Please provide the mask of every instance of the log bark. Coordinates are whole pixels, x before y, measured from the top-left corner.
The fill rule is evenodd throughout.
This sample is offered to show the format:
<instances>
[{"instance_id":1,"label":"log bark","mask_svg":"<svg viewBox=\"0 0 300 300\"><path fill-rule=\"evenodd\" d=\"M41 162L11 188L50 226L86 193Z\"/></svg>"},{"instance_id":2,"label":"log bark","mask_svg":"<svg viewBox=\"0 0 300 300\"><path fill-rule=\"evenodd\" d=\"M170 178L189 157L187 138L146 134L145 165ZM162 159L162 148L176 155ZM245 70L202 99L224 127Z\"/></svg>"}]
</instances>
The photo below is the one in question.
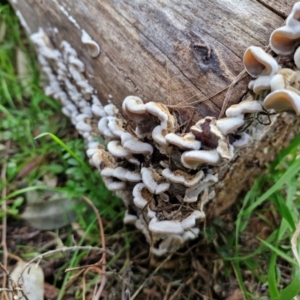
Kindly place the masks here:
<instances>
[{"instance_id":1,"label":"log bark","mask_svg":"<svg viewBox=\"0 0 300 300\"><path fill-rule=\"evenodd\" d=\"M247 90L249 76L244 76L234 85L228 104L223 102L229 86L244 69L242 60L245 49L251 45L264 47L268 45L269 36L274 29L281 26L295 1L259 0L242 0L238 1L226 0L166 0L162 1L128 0L98 0L90 1L54 0L50 1L38 0L13 0L12 4L30 34L43 28L54 48L59 48L61 41L68 41L77 52L79 58L84 62L89 83L94 87L100 100L105 104L109 99L120 109L124 98L130 94L142 98L145 102L152 101L164 103L180 118L180 122L193 124L202 117L209 116L219 117L223 108L239 102ZM216 195L215 200L209 206L208 215L214 217L224 212L237 198L241 193L249 188L256 176L264 171L264 165L274 159L277 152L289 143L296 133L300 122L299 118L293 117L276 116L268 126L256 122L253 130L255 137L253 143L236 155L233 161L221 167L218 172L219 181L215 187ZM99 44L102 52L95 59L89 55L86 46L81 42L83 31L87 32L95 42Z\"/></svg>"}]
</instances>

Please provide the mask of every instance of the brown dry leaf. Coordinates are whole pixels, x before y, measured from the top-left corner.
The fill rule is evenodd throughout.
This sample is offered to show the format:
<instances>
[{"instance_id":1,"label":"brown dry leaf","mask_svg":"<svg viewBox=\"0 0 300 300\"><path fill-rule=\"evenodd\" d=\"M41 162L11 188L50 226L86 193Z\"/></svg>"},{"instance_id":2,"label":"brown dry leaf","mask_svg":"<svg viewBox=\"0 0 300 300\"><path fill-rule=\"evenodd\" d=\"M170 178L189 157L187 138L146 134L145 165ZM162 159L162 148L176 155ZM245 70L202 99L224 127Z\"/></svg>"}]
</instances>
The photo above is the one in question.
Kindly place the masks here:
<instances>
[{"instance_id":1,"label":"brown dry leaf","mask_svg":"<svg viewBox=\"0 0 300 300\"><path fill-rule=\"evenodd\" d=\"M242 291L239 289L235 289L232 294L228 297L227 296L226 300L242 300L244 299Z\"/></svg>"},{"instance_id":2,"label":"brown dry leaf","mask_svg":"<svg viewBox=\"0 0 300 300\"><path fill-rule=\"evenodd\" d=\"M30 173L37 167L45 160L46 156L45 154L42 154L37 156L28 162L19 172L16 177L16 179L19 179L24 177Z\"/></svg>"},{"instance_id":3,"label":"brown dry leaf","mask_svg":"<svg viewBox=\"0 0 300 300\"><path fill-rule=\"evenodd\" d=\"M46 282L45 281L44 288L45 298L50 300L54 300L57 299L58 295L60 291L59 289L50 284Z\"/></svg>"}]
</instances>

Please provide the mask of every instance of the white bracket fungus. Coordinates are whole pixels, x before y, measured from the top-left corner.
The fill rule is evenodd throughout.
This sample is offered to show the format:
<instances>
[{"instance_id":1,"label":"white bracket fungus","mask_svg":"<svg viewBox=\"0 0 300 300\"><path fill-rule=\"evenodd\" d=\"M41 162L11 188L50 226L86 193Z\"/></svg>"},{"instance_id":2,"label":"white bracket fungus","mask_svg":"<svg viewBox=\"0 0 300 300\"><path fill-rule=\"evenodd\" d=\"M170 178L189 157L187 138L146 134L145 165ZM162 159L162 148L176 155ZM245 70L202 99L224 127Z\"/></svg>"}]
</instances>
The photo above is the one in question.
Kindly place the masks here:
<instances>
[{"instance_id":1,"label":"white bracket fungus","mask_svg":"<svg viewBox=\"0 0 300 300\"><path fill-rule=\"evenodd\" d=\"M244 114L251 113L257 113L263 111L261 103L259 101L251 100L246 100L231 106L226 110L226 116L230 118L239 117L243 118Z\"/></svg>"},{"instance_id":2,"label":"white bracket fungus","mask_svg":"<svg viewBox=\"0 0 300 300\"><path fill-rule=\"evenodd\" d=\"M167 168L162 171L162 175L168 180L173 183L182 184L187 187L191 187L197 185L204 176L204 172L201 170L195 174L192 175L181 170L176 170L173 172L168 168Z\"/></svg>"},{"instance_id":3,"label":"white bracket fungus","mask_svg":"<svg viewBox=\"0 0 300 300\"><path fill-rule=\"evenodd\" d=\"M96 58L100 53L100 49L99 45L95 42L85 30L82 30L82 33L81 40L84 45L86 45L87 49L88 52L91 57Z\"/></svg>"},{"instance_id":4,"label":"white bracket fungus","mask_svg":"<svg viewBox=\"0 0 300 300\"><path fill-rule=\"evenodd\" d=\"M270 46L272 50L276 53L280 55L288 55L293 53L295 49L299 44L300 40L300 22L299 20L300 2L296 2L293 7L292 11L289 15L286 20L286 24L278 29L274 30L270 37Z\"/></svg>"},{"instance_id":5,"label":"white bracket fungus","mask_svg":"<svg viewBox=\"0 0 300 300\"><path fill-rule=\"evenodd\" d=\"M187 151L183 153L181 157L181 161L182 165L189 169L196 169L201 165L211 165L215 166L220 164L221 158L217 150L194 150L190 151Z\"/></svg>"},{"instance_id":6,"label":"white bracket fungus","mask_svg":"<svg viewBox=\"0 0 300 300\"><path fill-rule=\"evenodd\" d=\"M154 194L159 194L164 192L168 190L170 186L170 183L166 182L165 181L163 177L157 173L157 171L152 168L147 168L143 167L141 170L142 178L142 180L145 185L150 192Z\"/></svg>"},{"instance_id":7,"label":"white bracket fungus","mask_svg":"<svg viewBox=\"0 0 300 300\"><path fill-rule=\"evenodd\" d=\"M196 140L194 135L192 133L188 133L183 136L180 136L174 133L170 133L165 136L166 140L169 144L175 145L181 149L188 149L195 150L199 150L201 146L201 142Z\"/></svg>"},{"instance_id":8,"label":"white bracket fungus","mask_svg":"<svg viewBox=\"0 0 300 300\"><path fill-rule=\"evenodd\" d=\"M298 94L292 91L283 89L284 90L277 90L273 92L266 96L263 103L265 109L270 110L268 109L273 109L280 112L283 111L291 111L296 113L296 115L300 115L300 90Z\"/></svg>"}]
</instances>

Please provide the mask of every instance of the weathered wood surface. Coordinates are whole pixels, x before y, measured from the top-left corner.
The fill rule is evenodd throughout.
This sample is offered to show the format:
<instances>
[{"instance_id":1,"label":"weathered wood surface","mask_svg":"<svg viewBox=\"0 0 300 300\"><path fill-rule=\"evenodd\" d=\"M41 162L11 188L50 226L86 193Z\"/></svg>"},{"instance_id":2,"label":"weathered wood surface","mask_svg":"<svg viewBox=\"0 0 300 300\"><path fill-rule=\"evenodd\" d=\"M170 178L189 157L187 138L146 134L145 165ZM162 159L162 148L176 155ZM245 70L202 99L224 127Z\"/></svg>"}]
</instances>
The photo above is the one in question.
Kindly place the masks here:
<instances>
[{"instance_id":1,"label":"weathered wood surface","mask_svg":"<svg viewBox=\"0 0 300 300\"><path fill-rule=\"evenodd\" d=\"M101 99L106 100L108 95L112 95L115 103L120 103L128 95L134 94L147 101L158 101L175 105L185 101L202 102L196 105L198 113L202 116L210 115L217 116L223 103L225 92L216 97L212 96L228 86L235 77L243 70L242 59L245 50L249 45L266 46L271 31L282 24L283 19L259 2L250 0L236 1L130 1L60 1L64 4L58 4L59 1L39 1L27 0L18 2L17 6L33 33L41 26L53 38L52 42L58 46L61 40L69 41L89 68L89 72L94 76L94 85L97 89ZM101 47L101 55L96 59L90 58L81 42L81 29L85 29ZM240 83L236 87L230 103L237 102L245 89L245 84ZM207 45L211 50L211 56L207 59L207 49L194 47L195 43ZM61 9L62 6L80 25L80 30ZM56 27L60 33L54 36L51 31ZM207 97L212 99L204 101Z\"/></svg>"},{"instance_id":2,"label":"weathered wood surface","mask_svg":"<svg viewBox=\"0 0 300 300\"><path fill-rule=\"evenodd\" d=\"M66 40L77 50L79 58L85 63L90 82L97 89L99 98L105 103L111 94L113 103L120 107L123 99L129 95L139 96L145 101L159 101L163 103L176 106L182 115L188 118L190 110L188 106L193 105L196 109L195 120L205 116L218 116L222 107L226 91L218 93L227 87L243 69L242 57L245 50L249 45L267 46L270 34L276 28L282 25L295 1L259 0L242 0L238 1L228 0L166 0L162 1L128 0L98 0L90 1L54 0L50 1L36 0L19 0L12 3L15 9L20 11L32 33L42 27L51 39L54 46L59 47L61 40ZM224 167L220 175L221 180L218 186L217 201L214 201L212 214L218 214L226 209L261 170L264 163L273 158L276 151L288 142L297 131L296 123L287 124L280 118L270 127L261 127L262 133L261 137L229 166ZM81 41L82 28L101 46L101 54L96 58L90 57ZM229 104L237 103L247 90L248 76L235 85ZM290 132L282 137L278 132ZM208 47L195 47L198 43ZM54 27L59 31L54 34Z\"/></svg>"}]
</instances>

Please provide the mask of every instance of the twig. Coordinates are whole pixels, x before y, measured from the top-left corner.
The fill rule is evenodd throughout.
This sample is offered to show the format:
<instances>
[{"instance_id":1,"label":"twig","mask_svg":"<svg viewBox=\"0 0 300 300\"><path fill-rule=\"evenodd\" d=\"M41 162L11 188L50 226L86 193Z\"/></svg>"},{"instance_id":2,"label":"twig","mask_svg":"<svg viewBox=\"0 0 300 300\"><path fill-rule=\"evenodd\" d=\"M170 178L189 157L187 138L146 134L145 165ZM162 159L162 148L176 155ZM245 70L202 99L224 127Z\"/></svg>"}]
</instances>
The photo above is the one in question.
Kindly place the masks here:
<instances>
[{"instance_id":1,"label":"twig","mask_svg":"<svg viewBox=\"0 0 300 300\"><path fill-rule=\"evenodd\" d=\"M30 265L32 263L38 260L37 265L38 265L40 261L46 257L50 256L57 253L65 252L69 251L86 250L93 250L97 251L101 253L105 252L110 255L114 255L114 253L108 250L102 248L89 246L73 246L71 247L64 247L49 251L39 255L35 257L31 260L28 262L27 262L18 279L18 283L19 283L22 277L24 272Z\"/></svg>"},{"instance_id":2,"label":"twig","mask_svg":"<svg viewBox=\"0 0 300 300\"><path fill-rule=\"evenodd\" d=\"M184 287L191 285L191 284L198 276L197 272L195 272L192 277L187 280L187 281L182 283L175 292L169 300L174 300L176 296L178 296L180 292L184 289Z\"/></svg>"},{"instance_id":3,"label":"twig","mask_svg":"<svg viewBox=\"0 0 300 300\"><path fill-rule=\"evenodd\" d=\"M2 239L1 243L3 251L3 266L5 270L7 269L8 251L6 242L7 234L7 205L6 200L3 200L2 207L3 216L2 219ZM7 161L8 155L6 154L4 162L2 166L1 174L1 178L3 186L2 192L1 195L2 199L5 199L7 194L6 179L7 165ZM2 282L2 288L5 289L7 284L7 276L4 276ZM7 149L10 148L10 142L9 140L6 144ZM6 292L4 292L5 298L9 300L9 298Z\"/></svg>"},{"instance_id":4,"label":"twig","mask_svg":"<svg viewBox=\"0 0 300 300\"><path fill-rule=\"evenodd\" d=\"M145 280L139 287L136 291L132 296L130 299L130 300L134 300L136 297L140 292L148 281L149 281L152 276L156 274L163 265L166 262L170 259L173 253L171 253L167 258L160 263L157 267Z\"/></svg>"},{"instance_id":5,"label":"twig","mask_svg":"<svg viewBox=\"0 0 300 300\"><path fill-rule=\"evenodd\" d=\"M237 83L241 80L246 76L248 76L245 68L244 70L239 73L231 83L228 88L220 113L218 118L221 119L224 114L228 104L230 98L234 87L236 83Z\"/></svg>"},{"instance_id":6,"label":"twig","mask_svg":"<svg viewBox=\"0 0 300 300\"><path fill-rule=\"evenodd\" d=\"M167 287L163 300L167 300L172 286L172 282L168 282L170 283L167 285Z\"/></svg>"},{"instance_id":7,"label":"twig","mask_svg":"<svg viewBox=\"0 0 300 300\"><path fill-rule=\"evenodd\" d=\"M5 291L4 295L5 294L8 298L6 291L7 293L7 291L12 293L12 299L17 300L21 299L20 298L18 294L19 291L25 299L28 300L27 296L26 295L23 290L22 286L18 284L11 278L9 273L1 262L0 263L0 267L6 275L6 277L7 277L11 287L11 289L4 288L0 289L0 292Z\"/></svg>"},{"instance_id":8,"label":"twig","mask_svg":"<svg viewBox=\"0 0 300 300\"><path fill-rule=\"evenodd\" d=\"M169 299L169 300L173 300L176 299L176 298L179 294L184 288L186 285L185 283L182 283L175 292Z\"/></svg>"},{"instance_id":9,"label":"twig","mask_svg":"<svg viewBox=\"0 0 300 300\"><path fill-rule=\"evenodd\" d=\"M19 261L23 262L23 259L22 259L18 256L14 254L8 252L8 257L10 257L10 258L19 262L21 262Z\"/></svg>"},{"instance_id":10,"label":"twig","mask_svg":"<svg viewBox=\"0 0 300 300\"><path fill-rule=\"evenodd\" d=\"M100 297L103 291L107 281L106 272L106 253L105 248L106 250L105 242L105 238L103 224L99 213L98 210L90 199L85 196L83 196L84 201L88 203L92 208L97 216L98 224L100 232L100 236L102 247L105 250L102 252L102 256L100 260L94 265L102 265L101 279L101 283L99 288L95 295L93 296L93 300L97 300L101 298Z\"/></svg>"}]
</instances>

